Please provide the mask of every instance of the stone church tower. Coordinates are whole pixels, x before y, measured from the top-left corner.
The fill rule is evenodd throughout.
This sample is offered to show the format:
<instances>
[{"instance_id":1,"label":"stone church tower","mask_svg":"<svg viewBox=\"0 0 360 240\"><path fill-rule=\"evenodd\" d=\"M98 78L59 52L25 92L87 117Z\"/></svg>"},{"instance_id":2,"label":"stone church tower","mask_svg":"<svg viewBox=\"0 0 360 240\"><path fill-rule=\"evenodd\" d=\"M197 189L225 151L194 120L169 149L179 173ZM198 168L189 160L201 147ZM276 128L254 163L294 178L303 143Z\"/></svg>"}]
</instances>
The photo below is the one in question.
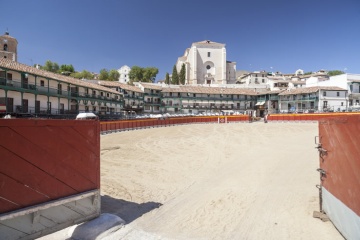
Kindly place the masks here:
<instances>
[{"instance_id":1,"label":"stone church tower","mask_svg":"<svg viewBox=\"0 0 360 240\"><path fill-rule=\"evenodd\" d=\"M17 47L18 43L16 39L10 36L8 32L5 32L5 34L1 36L0 37L0 58L6 58L11 60L17 62Z\"/></svg>"}]
</instances>

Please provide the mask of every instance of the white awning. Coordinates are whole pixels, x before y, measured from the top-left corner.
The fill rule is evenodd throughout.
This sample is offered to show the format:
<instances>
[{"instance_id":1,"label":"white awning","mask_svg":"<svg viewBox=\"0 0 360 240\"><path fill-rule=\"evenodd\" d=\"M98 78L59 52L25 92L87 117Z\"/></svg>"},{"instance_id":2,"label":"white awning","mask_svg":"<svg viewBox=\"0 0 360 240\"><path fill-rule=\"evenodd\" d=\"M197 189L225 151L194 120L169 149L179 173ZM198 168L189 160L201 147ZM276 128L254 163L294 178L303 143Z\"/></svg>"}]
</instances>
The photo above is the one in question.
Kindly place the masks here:
<instances>
[{"instance_id":1,"label":"white awning","mask_svg":"<svg viewBox=\"0 0 360 240\"><path fill-rule=\"evenodd\" d=\"M258 102L254 105L256 106L260 106L266 103L265 102L265 101L261 102Z\"/></svg>"}]
</instances>

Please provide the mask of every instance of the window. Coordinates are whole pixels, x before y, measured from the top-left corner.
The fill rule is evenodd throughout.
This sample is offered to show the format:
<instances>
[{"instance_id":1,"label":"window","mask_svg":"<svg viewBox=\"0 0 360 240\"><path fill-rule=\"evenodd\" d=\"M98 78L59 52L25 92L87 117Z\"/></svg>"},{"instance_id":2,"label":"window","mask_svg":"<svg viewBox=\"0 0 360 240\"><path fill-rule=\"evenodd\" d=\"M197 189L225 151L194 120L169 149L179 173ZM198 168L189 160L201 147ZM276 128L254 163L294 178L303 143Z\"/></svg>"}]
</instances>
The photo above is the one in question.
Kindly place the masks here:
<instances>
[{"instance_id":1,"label":"window","mask_svg":"<svg viewBox=\"0 0 360 240\"><path fill-rule=\"evenodd\" d=\"M8 49L8 45L6 44L4 44L3 49L5 51L9 50Z\"/></svg>"},{"instance_id":2,"label":"window","mask_svg":"<svg viewBox=\"0 0 360 240\"><path fill-rule=\"evenodd\" d=\"M100 94L102 97L104 95L102 91Z\"/></svg>"},{"instance_id":3,"label":"window","mask_svg":"<svg viewBox=\"0 0 360 240\"><path fill-rule=\"evenodd\" d=\"M93 112L96 112L96 106L93 106Z\"/></svg>"},{"instance_id":4,"label":"window","mask_svg":"<svg viewBox=\"0 0 360 240\"><path fill-rule=\"evenodd\" d=\"M7 73L7 78L8 80L12 80L12 73Z\"/></svg>"},{"instance_id":5,"label":"window","mask_svg":"<svg viewBox=\"0 0 360 240\"><path fill-rule=\"evenodd\" d=\"M343 106L343 102L341 102L341 106Z\"/></svg>"},{"instance_id":6,"label":"window","mask_svg":"<svg viewBox=\"0 0 360 240\"><path fill-rule=\"evenodd\" d=\"M323 94L323 96L326 96L326 91L324 91Z\"/></svg>"},{"instance_id":7,"label":"window","mask_svg":"<svg viewBox=\"0 0 360 240\"><path fill-rule=\"evenodd\" d=\"M193 94L193 97L196 97L196 94Z\"/></svg>"},{"instance_id":8,"label":"window","mask_svg":"<svg viewBox=\"0 0 360 240\"><path fill-rule=\"evenodd\" d=\"M337 94L338 98L340 95L340 93L338 91Z\"/></svg>"},{"instance_id":9,"label":"window","mask_svg":"<svg viewBox=\"0 0 360 240\"><path fill-rule=\"evenodd\" d=\"M43 80L40 81L40 86L44 87L44 85L45 85Z\"/></svg>"},{"instance_id":10,"label":"window","mask_svg":"<svg viewBox=\"0 0 360 240\"><path fill-rule=\"evenodd\" d=\"M207 65L206 68L207 69L209 70L211 67L210 65Z\"/></svg>"},{"instance_id":11,"label":"window","mask_svg":"<svg viewBox=\"0 0 360 240\"><path fill-rule=\"evenodd\" d=\"M110 95L111 94L107 93L107 97L110 97Z\"/></svg>"},{"instance_id":12,"label":"window","mask_svg":"<svg viewBox=\"0 0 360 240\"><path fill-rule=\"evenodd\" d=\"M96 95L96 91L93 90L92 94L95 96Z\"/></svg>"},{"instance_id":13,"label":"window","mask_svg":"<svg viewBox=\"0 0 360 240\"><path fill-rule=\"evenodd\" d=\"M328 103L329 102L325 101L323 103L324 108L327 108Z\"/></svg>"},{"instance_id":14,"label":"window","mask_svg":"<svg viewBox=\"0 0 360 240\"><path fill-rule=\"evenodd\" d=\"M262 83L266 82L264 81L266 80L262 79Z\"/></svg>"},{"instance_id":15,"label":"window","mask_svg":"<svg viewBox=\"0 0 360 240\"><path fill-rule=\"evenodd\" d=\"M208 51L208 57L212 56L211 55L210 51L209 53Z\"/></svg>"}]
</instances>

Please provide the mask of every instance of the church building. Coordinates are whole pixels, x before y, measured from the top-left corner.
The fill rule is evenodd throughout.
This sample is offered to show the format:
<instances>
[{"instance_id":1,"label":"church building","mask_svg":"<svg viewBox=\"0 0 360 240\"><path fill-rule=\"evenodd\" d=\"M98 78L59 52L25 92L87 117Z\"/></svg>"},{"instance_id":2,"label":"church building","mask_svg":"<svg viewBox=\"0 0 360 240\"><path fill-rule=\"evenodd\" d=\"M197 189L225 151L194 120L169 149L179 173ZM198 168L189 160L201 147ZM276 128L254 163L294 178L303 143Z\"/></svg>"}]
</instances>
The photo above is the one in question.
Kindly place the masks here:
<instances>
[{"instance_id":1,"label":"church building","mask_svg":"<svg viewBox=\"0 0 360 240\"><path fill-rule=\"evenodd\" d=\"M16 62L17 60L17 47L18 43L17 40L9 35L9 32L5 32L5 34L1 36L0 37L0 58L6 58L8 59Z\"/></svg>"},{"instance_id":2,"label":"church building","mask_svg":"<svg viewBox=\"0 0 360 240\"><path fill-rule=\"evenodd\" d=\"M185 84L189 84L193 85L200 84L205 84L209 85L214 84L235 84L236 80L236 62L226 61L226 51L225 44L209 41L211 40L204 40L206 41L196 42L192 44L191 48L186 49L184 55L178 58L176 65L177 71L180 72L182 65L185 64L186 73L185 76Z\"/></svg>"}]
</instances>

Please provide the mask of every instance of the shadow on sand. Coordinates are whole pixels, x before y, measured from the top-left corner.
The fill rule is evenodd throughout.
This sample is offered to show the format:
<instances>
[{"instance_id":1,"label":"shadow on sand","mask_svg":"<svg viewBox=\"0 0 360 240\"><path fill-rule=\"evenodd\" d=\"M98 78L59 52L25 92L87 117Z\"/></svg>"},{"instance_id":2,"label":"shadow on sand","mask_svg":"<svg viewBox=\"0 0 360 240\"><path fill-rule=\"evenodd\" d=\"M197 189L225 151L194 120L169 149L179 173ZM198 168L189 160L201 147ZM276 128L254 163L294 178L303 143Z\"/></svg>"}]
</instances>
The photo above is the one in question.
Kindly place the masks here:
<instances>
[{"instance_id":1,"label":"shadow on sand","mask_svg":"<svg viewBox=\"0 0 360 240\"><path fill-rule=\"evenodd\" d=\"M113 198L107 195L103 195L105 196L101 196L101 213L110 213L118 216L126 222L126 224L127 224L142 216L144 214L162 206L162 204L161 203L151 202L142 203L140 204L119 199Z\"/></svg>"}]
</instances>

